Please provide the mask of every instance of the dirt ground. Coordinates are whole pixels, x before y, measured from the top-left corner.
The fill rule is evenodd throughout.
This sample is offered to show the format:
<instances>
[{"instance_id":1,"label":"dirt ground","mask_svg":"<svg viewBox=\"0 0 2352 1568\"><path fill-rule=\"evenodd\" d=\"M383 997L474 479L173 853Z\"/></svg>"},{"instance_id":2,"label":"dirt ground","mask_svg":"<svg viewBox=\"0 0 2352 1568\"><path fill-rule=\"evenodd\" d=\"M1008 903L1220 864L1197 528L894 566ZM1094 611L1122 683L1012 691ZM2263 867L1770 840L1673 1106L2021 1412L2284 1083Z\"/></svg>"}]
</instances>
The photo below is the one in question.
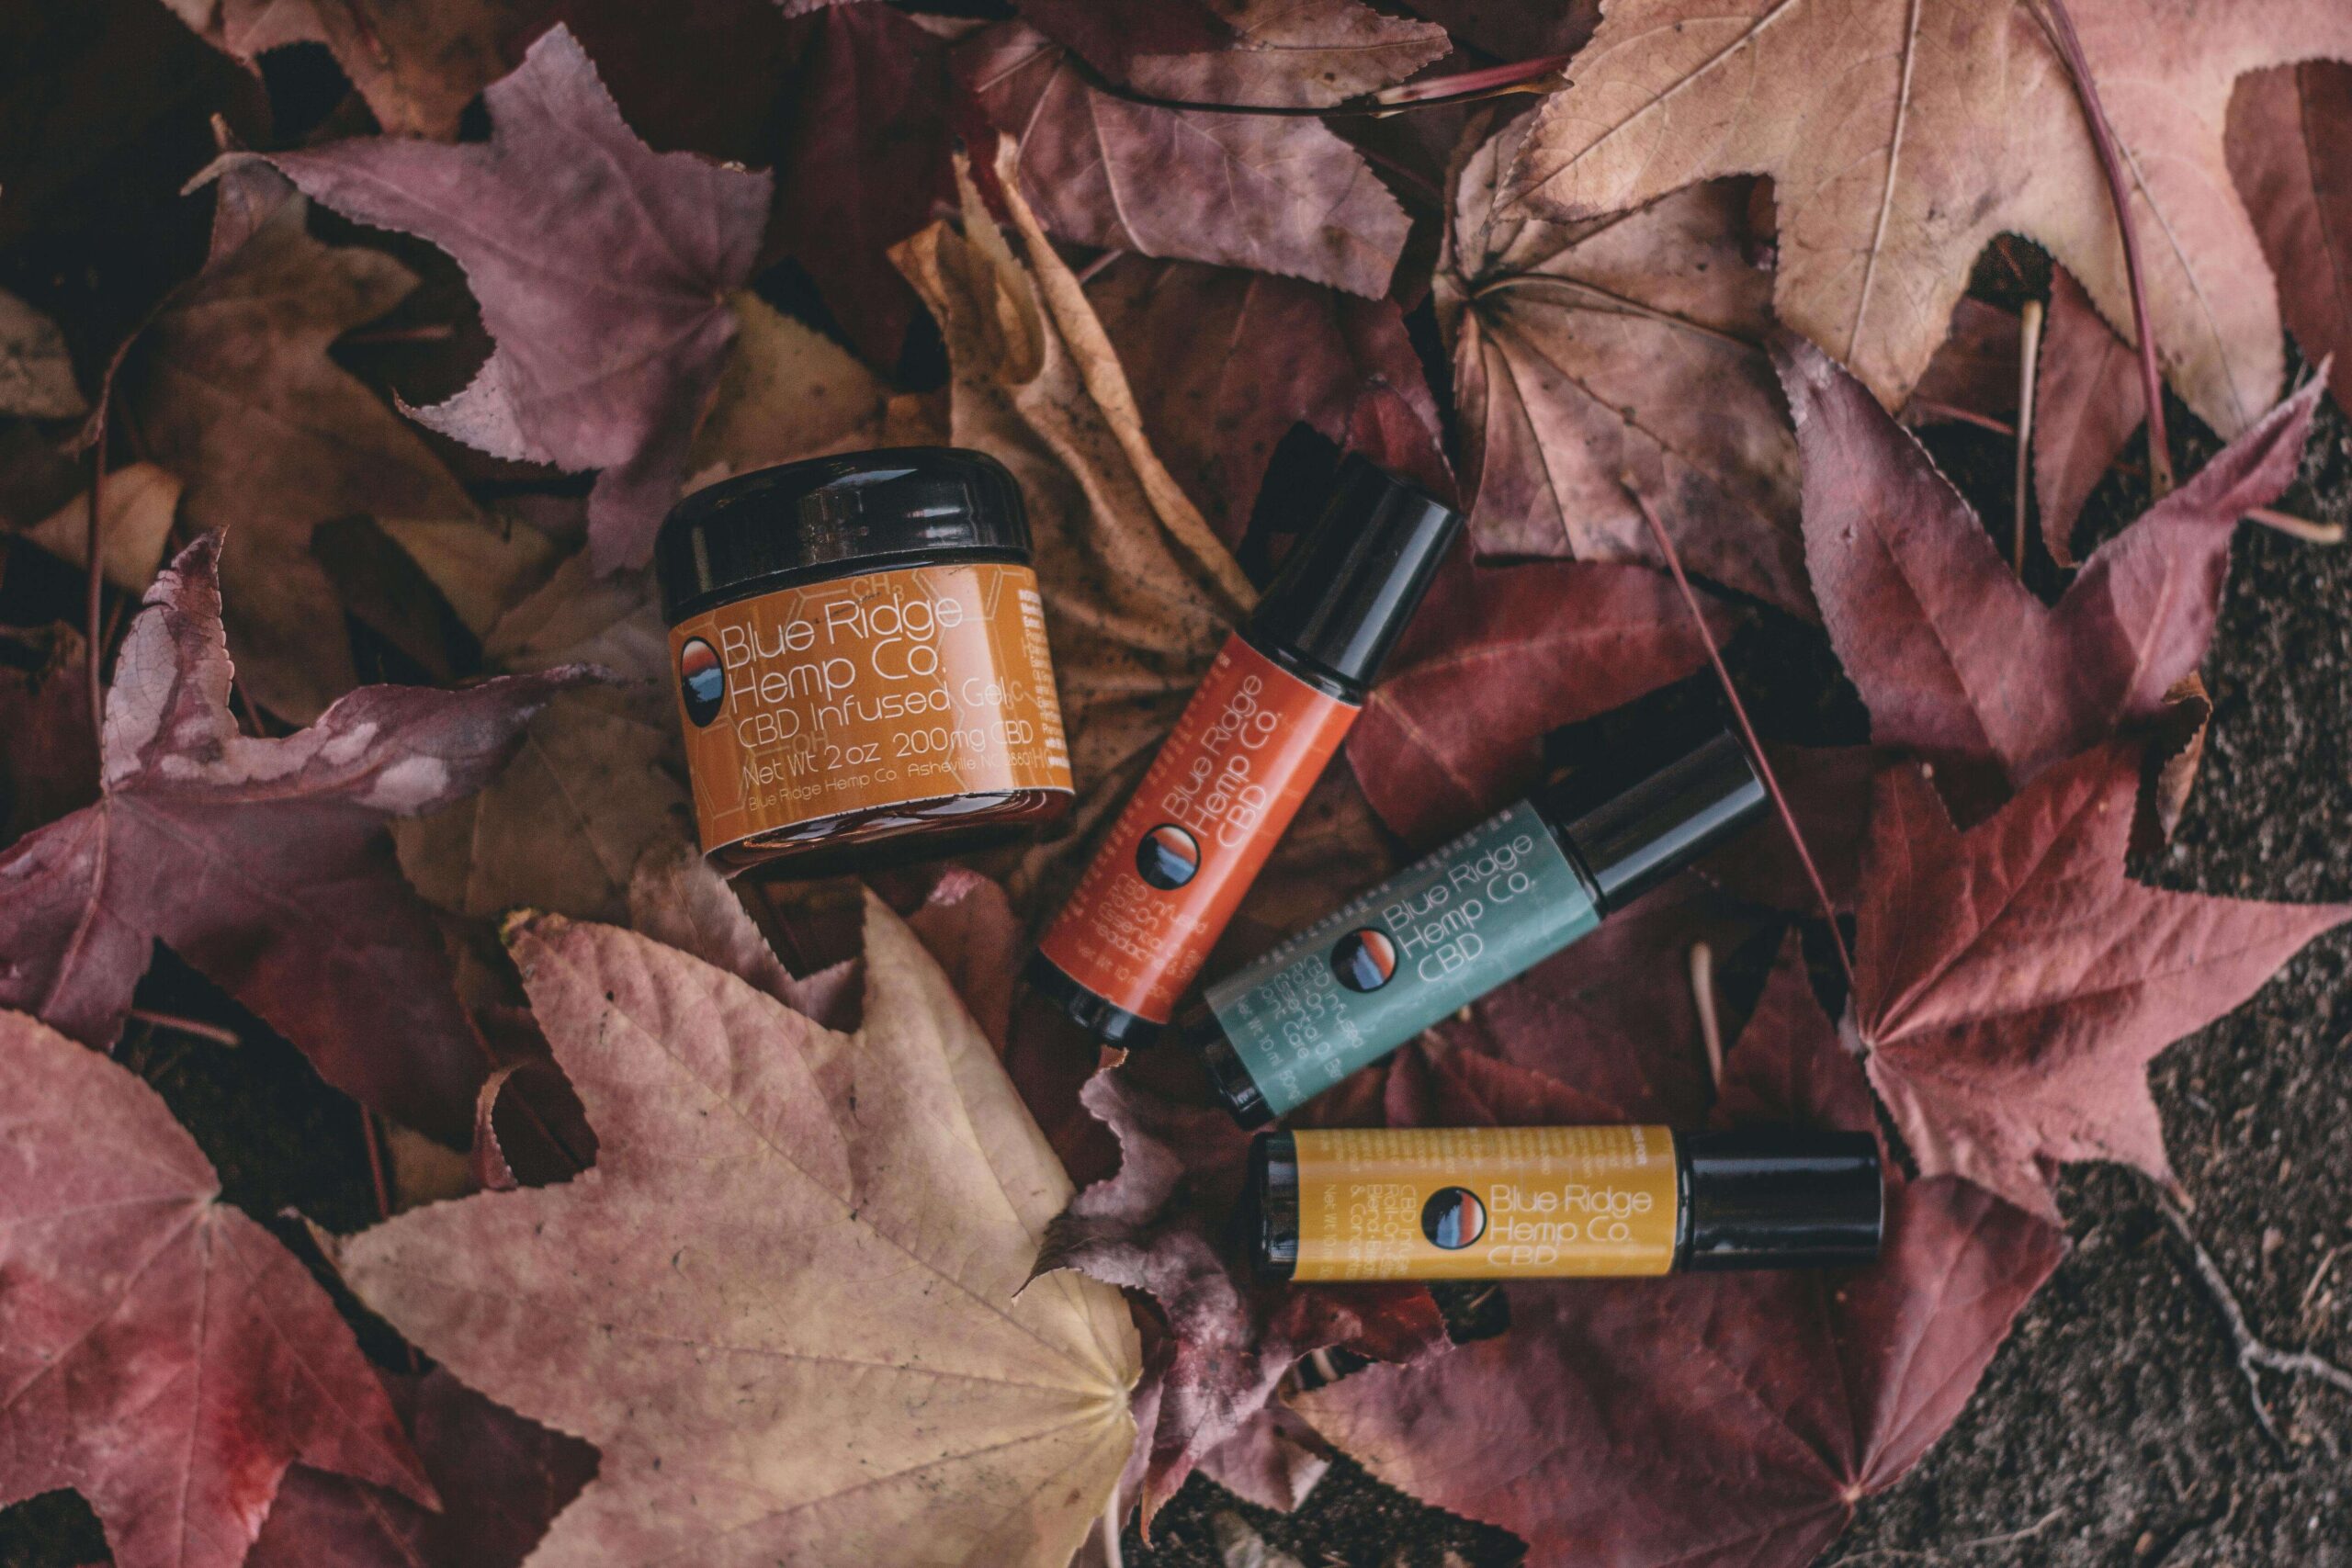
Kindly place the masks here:
<instances>
[{"instance_id":1,"label":"dirt ground","mask_svg":"<svg viewBox=\"0 0 2352 1568\"><path fill-rule=\"evenodd\" d=\"M2352 1563L2352 1396L2307 1378L2241 1373L2226 1314L2143 1179L2109 1168L2078 1168L2061 1188L2074 1250L1998 1354L1968 1411L1909 1478L1873 1500L1825 1562L1859 1564L2046 1564L2052 1568L2329 1568ZM2194 1229L2256 1333L2276 1347L2352 1360L2352 1118L2346 1118L2352 931L2316 942L2245 1009L2165 1054L2153 1077ZM2242 529L2217 644L2204 669L2216 705L2203 777L2174 846L2136 869L2157 886L2301 901L2352 898L2352 548L2314 549L2251 525ZM247 1020L239 1049L134 1030L121 1055L154 1083L223 1172L230 1200L264 1217L295 1205L333 1230L352 1230L374 1219L375 1201L352 1107L321 1085L292 1050ZM1214 1517L1235 1511L1307 1568L1487 1568L1521 1560L1510 1536L1422 1507L1341 1460L1295 1515L1271 1517L1196 1478L1162 1515L1148 1548L1127 1533L1131 1568L1222 1568ZM104 1560L104 1538L78 1498L59 1493L0 1512L0 1568L70 1568ZM1768 689L1760 723L1849 707L1823 693L1784 690L1788 671L1828 668L1814 635L1784 626L1737 649ZM2301 484L2281 504L2306 516L2352 521L2352 428L2326 404ZM1931 442L1983 508L2006 515L2007 447L1962 433ZM224 1019L236 1010L165 955L140 994L143 1005ZM2120 478L2094 505L2095 517L2128 518L2138 502ZM398 1354L379 1330L371 1352Z\"/></svg>"}]
</instances>

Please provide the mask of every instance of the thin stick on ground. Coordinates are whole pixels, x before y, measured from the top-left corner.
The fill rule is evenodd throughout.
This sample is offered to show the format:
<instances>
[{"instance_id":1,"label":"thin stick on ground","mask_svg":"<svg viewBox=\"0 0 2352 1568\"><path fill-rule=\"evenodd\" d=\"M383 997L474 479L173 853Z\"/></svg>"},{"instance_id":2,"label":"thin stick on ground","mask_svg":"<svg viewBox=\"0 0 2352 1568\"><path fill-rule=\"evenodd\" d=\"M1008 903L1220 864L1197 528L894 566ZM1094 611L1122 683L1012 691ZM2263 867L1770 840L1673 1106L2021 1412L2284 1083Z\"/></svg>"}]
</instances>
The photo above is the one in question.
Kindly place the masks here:
<instances>
[{"instance_id":1,"label":"thin stick on ground","mask_svg":"<svg viewBox=\"0 0 2352 1568\"><path fill-rule=\"evenodd\" d=\"M2255 507L2245 513L2247 519L2307 543L2321 546L2341 545L2346 536L2344 525L2315 522L2267 507Z\"/></svg>"},{"instance_id":2,"label":"thin stick on ground","mask_svg":"<svg viewBox=\"0 0 2352 1568\"><path fill-rule=\"evenodd\" d=\"M2116 214L2124 261L2145 405L2150 481L2153 495L2160 499L2174 488L2156 346L2149 310L2138 239L2131 210L2131 183L2065 0L2041 0L2044 24L2072 81L2095 147Z\"/></svg>"},{"instance_id":3,"label":"thin stick on ground","mask_svg":"<svg viewBox=\"0 0 2352 1568\"><path fill-rule=\"evenodd\" d=\"M1620 485L1644 519L1654 541L1663 556L1691 617L1693 627L1736 718L1754 766L1776 808L1798 860L1815 895L1850 992L1859 990L1859 983L1836 908L1795 818L1731 679L1669 536L1647 502L1629 478L1621 478Z\"/></svg>"},{"instance_id":4,"label":"thin stick on ground","mask_svg":"<svg viewBox=\"0 0 2352 1568\"><path fill-rule=\"evenodd\" d=\"M2030 445L2034 416L2038 358L2046 306L2040 299L2028 299L2021 309L2018 411L2015 441L2013 563L2021 577L2026 568L2029 515L2032 491Z\"/></svg>"},{"instance_id":5,"label":"thin stick on ground","mask_svg":"<svg viewBox=\"0 0 2352 1568\"><path fill-rule=\"evenodd\" d=\"M1711 1083L1720 1092L1723 1076L1724 1052L1713 983L1712 948L1706 942L1693 942L1689 953L1690 982L1709 1067Z\"/></svg>"},{"instance_id":6,"label":"thin stick on ground","mask_svg":"<svg viewBox=\"0 0 2352 1568\"><path fill-rule=\"evenodd\" d=\"M2249 1398L2260 1426L2273 1442L2284 1445L2262 1391L2258 1374L2265 1371L2289 1377L2312 1377L2352 1395L2352 1372L2324 1357L2306 1350L2287 1350L2272 1346L2256 1335L2226 1276L2198 1236L2186 1213L2171 1199L2159 1196L2155 1203L2189 1250L2199 1276L2222 1318L2233 1344L2236 1364L2247 1385Z\"/></svg>"},{"instance_id":7,"label":"thin stick on ground","mask_svg":"<svg viewBox=\"0 0 2352 1568\"><path fill-rule=\"evenodd\" d=\"M241 1037L230 1029L164 1011L133 1007L128 1016L154 1029L168 1031L207 1040L224 1047L236 1048L242 1044Z\"/></svg>"}]
</instances>

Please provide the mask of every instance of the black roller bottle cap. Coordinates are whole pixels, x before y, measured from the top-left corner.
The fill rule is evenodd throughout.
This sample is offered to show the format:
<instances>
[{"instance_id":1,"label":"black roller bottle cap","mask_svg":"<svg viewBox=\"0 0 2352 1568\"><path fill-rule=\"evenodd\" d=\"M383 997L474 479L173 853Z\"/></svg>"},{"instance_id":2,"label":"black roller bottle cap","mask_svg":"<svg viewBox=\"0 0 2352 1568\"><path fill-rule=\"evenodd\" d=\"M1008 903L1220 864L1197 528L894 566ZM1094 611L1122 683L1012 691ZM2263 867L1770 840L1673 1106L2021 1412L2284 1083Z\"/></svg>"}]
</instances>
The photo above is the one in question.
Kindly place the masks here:
<instances>
[{"instance_id":1,"label":"black roller bottle cap","mask_svg":"<svg viewBox=\"0 0 2352 1568\"><path fill-rule=\"evenodd\" d=\"M1719 728L1710 738L1628 788L1565 824L1565 834L1597 887L1604 912L1612 914L1752 823L1765 809L1769 797L1738 738Z\"/></svg>"},{"instance_id":2,"label":"black roller bottle cap","mask_svg":"<svg viewBox=\"0 0 2352 1568\"><path fill-rule=\"evenodd\" d=\"M1372 684L1464 524L1461 514L1352 453L1340 463L1330 496L1317 520L1285 558L1249 623L1251 641L1288 651L1351 687Z\"/></svg>"},{"instance_id":3,"label":"black roller bottle cap","mask_svg":"<svg viewBox=\"0 0 2352 1568\"><path fill-rule=\"evenodd\" d=\"M1879 1257L1883 1223L1883 1181L1878 1144L1869 1134L1761 1127L1676 1135L1687 1200L1688 1232L1676 1267L1692 1271L1863 1265Z\"/></svg>"}]
</instances>

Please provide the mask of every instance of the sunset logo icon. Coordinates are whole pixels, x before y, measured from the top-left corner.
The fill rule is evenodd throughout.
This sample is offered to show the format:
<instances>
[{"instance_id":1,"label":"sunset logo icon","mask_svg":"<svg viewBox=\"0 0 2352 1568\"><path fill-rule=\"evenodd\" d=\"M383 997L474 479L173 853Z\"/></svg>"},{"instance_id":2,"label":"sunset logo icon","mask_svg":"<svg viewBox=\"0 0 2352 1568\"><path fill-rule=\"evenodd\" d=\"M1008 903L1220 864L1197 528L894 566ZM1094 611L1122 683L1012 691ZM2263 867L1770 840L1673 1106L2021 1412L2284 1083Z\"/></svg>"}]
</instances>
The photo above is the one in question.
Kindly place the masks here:
<instances>
[{"instance_id":1,"label":"sunset logo icon","mask_svg":"<svg viewBox=\"0 0 2352 1568\"><path fill-rule=\"evenodd\" d=\"M699 638L690 638L680 650L680 678L682 697L686 714L697 728L707 726L719 711L725 699L725 673L720 660L709 644Z\"/></svg>"},{"instance_id":2,"label":"sunset logo icon","mask_svg":"<svg viewBox=\"0 0 2352 1568\"><path fill-rule=\"evenodd\" d=\"M1333 973L1344 987L1360 993L1370 993L1385 987L1395 975L1397 964L1396 949L1391 938L1383 931L1367 928L1349 932L1333 947L1330 961Z\"/></svg>"},{"instance_id":3,"label":"sunset logo icon","mask_svg":"<svg viewBox=\"0 0 2352 1568\"><path fill-rule=\"evenodd\" d=\"M1453 1186L1431 1194L1422 1208L1421 1225L1426 1237L1435 1246L1445 1250L1457 1250L1474 1245L1486 1232L1487 1216L1486 1207L1478 1197L1466 1189Z\"/></svg>"},{"instance_id":4,"label":"sunset logo icon","mask_svg":"<svg viewBox=\"0 0 2352 1568\"><path fill-rule=\"evenodd\" d=\"M1174 890L1187 885L1198 872L1201 856L1197 842L1187 831L1172 824L1160 824L1145 834L1136 847L1136 861L1137 873L1148 885L1159 890Z\"/></svg>"}]
</instances>

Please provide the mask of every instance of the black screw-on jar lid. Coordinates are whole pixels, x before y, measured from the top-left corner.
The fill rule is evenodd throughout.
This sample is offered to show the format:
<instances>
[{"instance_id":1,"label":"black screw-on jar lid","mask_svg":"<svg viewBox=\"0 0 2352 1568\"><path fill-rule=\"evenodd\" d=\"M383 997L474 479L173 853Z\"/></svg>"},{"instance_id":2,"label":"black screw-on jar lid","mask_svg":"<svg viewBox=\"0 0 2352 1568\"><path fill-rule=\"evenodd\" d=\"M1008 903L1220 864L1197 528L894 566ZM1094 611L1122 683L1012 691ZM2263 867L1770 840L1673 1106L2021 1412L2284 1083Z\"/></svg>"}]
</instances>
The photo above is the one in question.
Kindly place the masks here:
<instances>
[{"instance_id":1,"label":"black screw-on jar lid","mask_svg":"<svg viewBox=\"0 0 2352 1568\"><path fill-rule=\"evenodd\" d=\"M751 593L789 585L797 575L834 575L846 569L888 567L896 558L985 553L1027 558L1030 541L1018 484L1001 465L979 452L950 447L901 447L848 453L755 470L706 487L673 506L657 537L655 562L667 622Z\"/></svg>"},{"instance_id":2,"label":"black screw-on jar lid","mask_svg":"<svg viewBox=\"0 0 2352 1568\"><path fill-rule=\"evenodd\" d=\"M1719 728L1709 738L1627 788L1566 824L1565 834L1594 882L1605 912L1615 912L1752 823L1765 810L1769 797L1739 739Z\"/></svg>"},{"instance_id":3,"label":"black screw-on jar lid","mask_svg":"<svg viewBox=\"0 0 2352 1568\"><path fill-rule=\"evenodd\" d=\"M1249 623L1252 640L1289 651L1351 685L1369 685L1413 614L1464 521L1461 514L1353 453L1342 460L1322 514L1287 555Z\"/></svg>"},{"instance_id":4,"label":"black screw-on jar lid","mask_svg":"<svg viewBox=\"0 0 2352 1568\"><path fill-rule=\"evenodd\" d=\"M1792 1127L1758 1127L1676 1134L1688 1197L1689 1228L1678 1266L1694 1271L1862 1265L1879 1257L1883 1222L1883 1180L1879 1145L1868 1133L1823 1132Z\"/></svg>"}]
</instances>

